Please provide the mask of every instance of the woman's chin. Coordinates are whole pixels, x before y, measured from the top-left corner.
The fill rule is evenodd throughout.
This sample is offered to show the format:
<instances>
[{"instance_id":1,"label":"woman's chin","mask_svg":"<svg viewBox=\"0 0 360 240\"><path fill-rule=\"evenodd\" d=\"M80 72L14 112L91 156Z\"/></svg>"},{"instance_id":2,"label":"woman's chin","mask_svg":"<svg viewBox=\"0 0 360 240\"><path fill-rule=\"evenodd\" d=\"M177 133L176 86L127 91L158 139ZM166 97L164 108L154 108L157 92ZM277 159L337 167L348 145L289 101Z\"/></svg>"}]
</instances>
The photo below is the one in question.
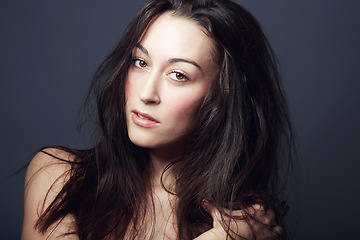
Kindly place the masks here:
<instances>
[{"instance_id":1,"label":"woman's chin","mask_svg":"<svg viewBox=\"0 0 360 240\"><path fill-rule=\"evenodd\" d=\"M130 141L134 144L138 146L143 148L152 149L161 148L164 144L159 143L153 139L146 138L134 137L129 136Z\"/></svg>"}]
</instances>

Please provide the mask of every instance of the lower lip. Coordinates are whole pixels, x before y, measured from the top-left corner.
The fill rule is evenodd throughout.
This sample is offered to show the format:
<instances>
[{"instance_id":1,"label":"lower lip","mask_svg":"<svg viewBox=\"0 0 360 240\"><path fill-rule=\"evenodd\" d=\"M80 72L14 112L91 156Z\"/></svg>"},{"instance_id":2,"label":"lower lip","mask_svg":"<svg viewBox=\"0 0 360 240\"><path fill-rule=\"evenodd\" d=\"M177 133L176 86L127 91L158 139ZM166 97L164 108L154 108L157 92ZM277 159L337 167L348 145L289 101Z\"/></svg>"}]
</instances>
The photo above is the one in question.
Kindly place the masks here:
<instances>
[{"instance_id":1,"label":"lower lip","mask_svg":"<svg viewBox=\"0 0 360 240\"><path fill-rule=\"evenodd\" d=\"M158 123L154 121L149 120L140 118L137 114L133 112L132 115L132 119L135 124L140 126L143 127L153 127L157 125L158 125Z\"/></svg>"}]
</instances>

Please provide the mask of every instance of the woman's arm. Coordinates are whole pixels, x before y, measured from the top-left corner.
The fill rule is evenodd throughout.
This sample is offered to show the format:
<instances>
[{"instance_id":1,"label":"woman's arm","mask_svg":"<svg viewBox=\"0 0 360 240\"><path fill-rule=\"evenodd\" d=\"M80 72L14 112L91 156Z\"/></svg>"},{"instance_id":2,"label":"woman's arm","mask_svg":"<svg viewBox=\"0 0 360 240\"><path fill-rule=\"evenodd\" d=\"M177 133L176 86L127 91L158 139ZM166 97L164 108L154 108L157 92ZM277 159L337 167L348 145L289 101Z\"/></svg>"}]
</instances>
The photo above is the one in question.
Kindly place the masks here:
<instances>
[{"instance_id":1,"label":"woman's arm","mask_svg":"<svg viewBox=\"0 0 360 240\"><path fill-rule=\"evenodd\" d=\"M270 210L265 211L263 207L258 204L251 206L250 213L258 220L262 222L260 223L250 219L251 229L246 220L231 220L230 224L230 228L232 232L242 236L235 239L253 239L255 238L261 240L274 240L279 239L283 231L283 229L279 226L272 226L273 221L274 223L275 217L274 212ZM232 239L227 236L226 230L222 226L221 222L226 220L228 224L229 218L224 215L222 219L220 212L213 205L208 202L204 202L203 206L206 211L210 213L213 219L213 228L205 232L193 240L219 240ZM245 213L242 210L232 211L232 215L240 217ZM234 236L235 235L230 232L230 235Z\"/></svg>"},{"instance_id":2,"label":"woman's arm","mask_svg":"<svg viewBox=\"0 0 360 240\"><path fill-rule=\"evenodd\" d=\"M70 169L70 165L67 163L54 158L40 151L33 159L29 165L26 174L24 196L24 219L21 239L24 240L58 239L75 240L79 239L75 234L64 236L61 235L74 229L74 220L72 216L67 216L59 223L54 224L43 234L39 232L35 229L35 225L40 215L49 205L52 202L64 185L68 178L66 172ZM70 155L64 151L56 149L49 149L51 148L43 150L57 157L67 160L72 160Z\"/></svg>"}]
</instances>

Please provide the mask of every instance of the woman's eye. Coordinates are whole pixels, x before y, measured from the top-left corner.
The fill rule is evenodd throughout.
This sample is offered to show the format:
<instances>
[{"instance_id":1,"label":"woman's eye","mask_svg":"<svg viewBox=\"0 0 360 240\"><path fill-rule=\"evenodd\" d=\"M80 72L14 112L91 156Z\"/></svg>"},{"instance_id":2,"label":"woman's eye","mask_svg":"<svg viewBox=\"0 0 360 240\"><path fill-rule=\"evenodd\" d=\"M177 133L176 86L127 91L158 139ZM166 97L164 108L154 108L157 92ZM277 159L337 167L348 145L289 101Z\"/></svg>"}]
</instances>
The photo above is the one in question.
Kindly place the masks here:
<instances>
[{"instance_id":1,"label":"woman's eye","mask_svg":"<svg viewBox=\"0 0 360 240\"><path fill-rule=\"evenodd\" d=\"M147 66L147 64L143 59L139 59L137 58L133 60L135 66L139 68L146 68Z\"/></svg>"},{"instance_id":2,"label":"woman's eye","mask_svg":"<svg viewBox=\"0 0 360 240\"><path fill-rule=\"evenodd\" d=\"M184 81L188 80L188 76L187 78L186 74L176 71L172 71L169 75L171 79L172 79L176 81Z\"/></svg>"}]
</instances>

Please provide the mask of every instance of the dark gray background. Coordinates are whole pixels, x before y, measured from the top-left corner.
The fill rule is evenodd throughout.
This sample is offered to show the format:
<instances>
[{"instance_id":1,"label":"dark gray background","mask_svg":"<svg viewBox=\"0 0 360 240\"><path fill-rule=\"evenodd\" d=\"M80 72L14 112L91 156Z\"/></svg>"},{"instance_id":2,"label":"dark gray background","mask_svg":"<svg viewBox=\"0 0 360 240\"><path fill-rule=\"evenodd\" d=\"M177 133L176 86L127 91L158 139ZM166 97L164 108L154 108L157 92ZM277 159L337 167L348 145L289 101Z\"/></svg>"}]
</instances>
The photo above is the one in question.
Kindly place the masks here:
<instances>
[{"instance_id":1,"label":"dark gray background","mask_svg":"<svg viewBox=\"0 0 360 240\"><path fill-rule=\"evenodd\" d=\"M278 56L298 137L300 175L298 179L298 201L293 203L292 212L298 214L297 239L358 239L359 215L359 141L359 81L360 27L359 0L306 0L300 1L278 0L238 0L260 20ZM21 232L24 171L12 177L6 176L20 167L43 145L63 145L74 148L83 146L83 138L76 131L77 112L80 107L93 72L120 37L126 25L145 2L141 0L124 2L119 0L98 1L92 0L83 1L63 0L59 1L21 0L1 0L0 5L0 115L0 144L1 158L0 183L1 190L0 239L18 239Z\"/></svg>"}]
</instances>

